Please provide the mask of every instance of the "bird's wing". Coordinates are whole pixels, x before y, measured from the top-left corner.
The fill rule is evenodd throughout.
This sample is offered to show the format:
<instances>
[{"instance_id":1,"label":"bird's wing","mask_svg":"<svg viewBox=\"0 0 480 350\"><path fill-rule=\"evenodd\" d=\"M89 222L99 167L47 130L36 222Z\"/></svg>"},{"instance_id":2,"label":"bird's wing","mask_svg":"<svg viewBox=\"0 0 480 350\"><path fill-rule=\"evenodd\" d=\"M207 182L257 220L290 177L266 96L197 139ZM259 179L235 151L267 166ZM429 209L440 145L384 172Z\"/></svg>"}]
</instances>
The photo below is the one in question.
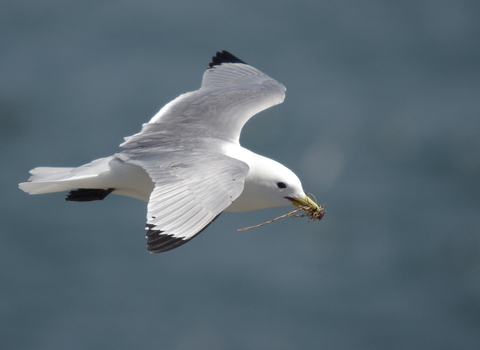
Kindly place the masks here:
<instances>
[{"instance_id":1,"label":"bird's wing","mask_svg":"<svg viewBox=\"0 0 480 350\"><path fill-rule=\"evenodd\" d=\"M121 146L127 148L136 147L147 140L160 141L165 133L174 133L184 137L207 138L219 138L237 143L243 126L252 116L261 111L284 101L286 87L255 68L247 64L226 51L216 53L203 77L202 84L200 89L180 96L163 107L148 123L144 124L141 132L125 139L125 141Z\"/></svg>"},{"instance_id":2,"label":"bird's wing","mask_svg":"<svg viewBox=\"0 0 480 350\"><path fill-rule=\"evenodd\" d=\"M155 187L149 198L146 228L148 250L153 253L167 251L187 242L204 229L243 192L244 179L249 169L248 165L241 161L215 152L195 151L172 151L160 153L152 153L147 149L133 153L123 152L117 156L127 162L144 168L155 184Z\"/></svg>"},{"instance_id":3,"label":"bird's wing","mask_svg":"<svg viewBox=\"0 0 480 350\"><path fill-rule=\"evenodd\" d=\"M249 170L248 164L222 154L223 146L228 143L238 143L242 127L249 118L260 111L283 101L286 89L281 84L227 52L223 50L214 57L203 77L201 89L184 94L168 104L142 128L141 132L126 139L121 146L126 149L118 155L123 161L140 166L148 173L155 185L148 204L147 225L148 249L152 252L159 252L172 249L188 241L204 229L241 194L245 177Z\"/></svg>"}]
</instances>

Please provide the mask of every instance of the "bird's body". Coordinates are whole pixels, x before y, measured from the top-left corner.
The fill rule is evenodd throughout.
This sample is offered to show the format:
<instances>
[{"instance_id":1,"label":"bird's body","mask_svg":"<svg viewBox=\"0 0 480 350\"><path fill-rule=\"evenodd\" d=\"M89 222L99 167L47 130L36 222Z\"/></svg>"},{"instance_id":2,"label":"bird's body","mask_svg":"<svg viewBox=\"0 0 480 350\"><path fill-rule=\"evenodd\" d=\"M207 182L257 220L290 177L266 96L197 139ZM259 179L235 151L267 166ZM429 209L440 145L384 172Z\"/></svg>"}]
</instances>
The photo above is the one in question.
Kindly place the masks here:
<instances>
[{"instance_id":1,"label":"bird's body","mask_svg":"<svg viewBox=\"0 0 480 350\"><path fill-rule=\"evenodd\" d=\"M271 106L283 102L285 89L281 84L227 52L218 52L205 73L200 90L181 95L161 109L142 129L140 133L127 137L121 146L125 150L112 156L98 159L77 168L52 168L42 167L33 169L29 181L19 185L22 190L31 194L70 191L66 200L87 201L102 199L111 193L148 201L147 226L148 250L154 253L172 249L186 242L202 231L223 211L247 211L291 204L317 206L304 193L299 179L292 171L274 160L258 155L242 147L239 142L241 129L251 116Z\"/></svg>"}]
</instances>

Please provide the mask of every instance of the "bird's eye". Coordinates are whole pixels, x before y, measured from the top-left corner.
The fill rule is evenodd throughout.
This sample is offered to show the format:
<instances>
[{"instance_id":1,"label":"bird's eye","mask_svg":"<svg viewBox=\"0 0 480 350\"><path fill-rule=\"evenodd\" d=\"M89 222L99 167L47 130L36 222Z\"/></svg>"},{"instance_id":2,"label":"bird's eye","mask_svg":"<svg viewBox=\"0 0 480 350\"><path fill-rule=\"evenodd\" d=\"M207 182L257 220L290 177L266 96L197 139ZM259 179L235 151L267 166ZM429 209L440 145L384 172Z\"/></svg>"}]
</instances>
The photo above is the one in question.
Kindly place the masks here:
<instances>
[{"instance_id":1,"label":"bird's eye","mask_svg":"<svg viewBox=\"0 0 480 350\"><path fill-rule=\"evenodd\" d=\"M277 187L283 189L287 187L287 185L283 182L277 182Z\"/></svg>"}]
</instances>

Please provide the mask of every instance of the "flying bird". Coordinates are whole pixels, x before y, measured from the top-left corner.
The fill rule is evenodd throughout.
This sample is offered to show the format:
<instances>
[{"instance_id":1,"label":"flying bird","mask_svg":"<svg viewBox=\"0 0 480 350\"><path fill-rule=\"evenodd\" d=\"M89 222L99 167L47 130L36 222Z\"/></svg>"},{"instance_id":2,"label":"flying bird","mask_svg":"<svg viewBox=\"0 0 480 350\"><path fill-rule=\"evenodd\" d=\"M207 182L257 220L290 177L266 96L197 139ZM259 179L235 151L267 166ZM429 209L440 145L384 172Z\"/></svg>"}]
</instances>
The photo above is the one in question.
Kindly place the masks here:
<instances>
[{"instance_id":1,"label":"flying bird","mask_svg":"<svg viewBox=\"0 0 480 350\"><path fill-rule=\"evenodd\" d=\"M204 230L224 211L241 212L287 205L292 205L318 211L318 205L305 194L299 179L291 170L276 161L254 153L241 146L239 140L242 127L253 116L263 110L283 102L286 90L283 85L225 50L216 53L203 76L200 89L183 94L164 106L138 133L125 139L121 146L124 150L109 157L97 159L79 167L38 167L30 171L32 175L27 182L19 184L20 189L30 194L39 194L67 191L66 201L86 201L101 200L110 194L124 195L148 202L146 227L147 249L153 253L168 251L187 242Z\"/></svg>"}]
</instances>

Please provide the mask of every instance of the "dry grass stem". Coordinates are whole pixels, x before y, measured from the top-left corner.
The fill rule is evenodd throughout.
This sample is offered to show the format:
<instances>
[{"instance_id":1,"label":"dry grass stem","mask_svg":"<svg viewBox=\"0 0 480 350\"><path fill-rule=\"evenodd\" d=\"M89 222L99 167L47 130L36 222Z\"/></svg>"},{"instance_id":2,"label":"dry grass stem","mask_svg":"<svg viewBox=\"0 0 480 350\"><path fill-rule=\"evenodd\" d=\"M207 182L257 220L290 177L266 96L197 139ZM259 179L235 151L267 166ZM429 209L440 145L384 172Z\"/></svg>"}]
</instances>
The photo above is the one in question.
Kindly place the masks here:
<instances>
[{"instance_id":1,"label":"dry grass stem","mask_svg":"<svg viewBox=\"0 0 480 350\"><path fill-rule=\"evenodd\" d=\"M263 223L240 229L236 231L243 231L259 227L268 224L272 223L277 220L287 217L308 217L311 219L307 221L310 222L317 220L321 220L325 214L324 207L325 206L319 205L318 208L314 209L308 206L301 206L289 212L278 217ZM301 214L296 214L296 213L301 210L305 212Z\"/></svg>"}]
</instances>

